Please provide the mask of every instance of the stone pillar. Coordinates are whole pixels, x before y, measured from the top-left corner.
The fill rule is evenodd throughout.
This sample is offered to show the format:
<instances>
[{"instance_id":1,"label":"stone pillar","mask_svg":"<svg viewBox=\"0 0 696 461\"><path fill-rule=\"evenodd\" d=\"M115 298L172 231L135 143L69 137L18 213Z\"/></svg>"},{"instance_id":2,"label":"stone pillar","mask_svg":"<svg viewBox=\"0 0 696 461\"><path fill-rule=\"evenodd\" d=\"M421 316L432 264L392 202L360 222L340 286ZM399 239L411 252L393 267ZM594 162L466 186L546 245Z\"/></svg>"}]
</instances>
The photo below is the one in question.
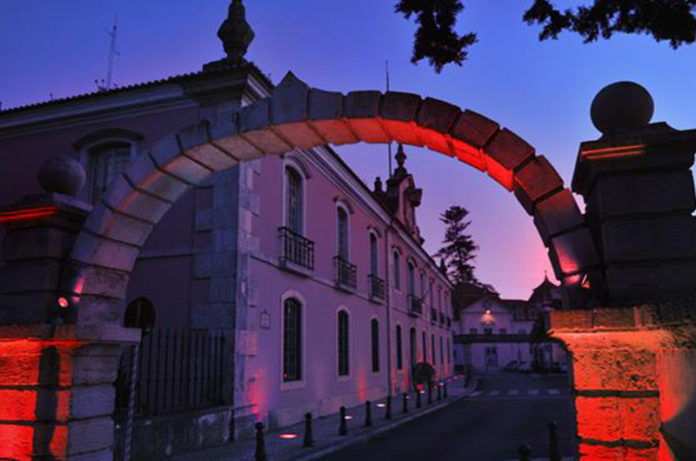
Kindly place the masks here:
<instances>
[{"instance_id":1,"label":"stone pillar","mask_svg":"<svg viewBox=\"0 0 696 461\"><path fill-rule=\"evenodd\" d=\"M26 460L35 459L74 459L111 460L113 440L114 381L116 377L122 344L139 341L139 331L126 329L115 322L94 322L95 315L78 315L74 293L64 293L59 289L69 267L67 260L74 242L91 207L72 197L84 180L84 172L76 161L65 158L52 158L41 169L39 179L47 194L30 197L0 210L0 221L7 229L3 242L3 263L0 267L0 459ZM111 306L118 312L119 303L116 299ZM83 303L80 309L88 311L90 306Z\"/></svg>"},{"instance_id":2,"label":"stone pillar","mask_svg":"<svg viewBox=\"0 0 696 461\"><path fill-rule=\"evenodd\" d=\"M626 308L609 308L578 311L559 311L551 313L551 335L566 343L572 355L575 402L580 460L607 460L624 461L635 460L674 461L696 459L696 398L696 303L692 300L681 304L676 303Z\"/></svg>"},{"instance_id":3,"label":"stone pillar","mask_svg":"<svg viewBox=\"0 0 696 461\"><path fill-rule=\"evenodd\" d=\"M687 295L696 291L696 221L692 215L696 205L693 176L690 170L696 149L696 130L681 131L673 129L665 123L649 123L653 110L653 101L647 91L635 83L621 82L605 87L592 103L592 121L603 134L599 140L581 143L572 184L573 191L582 195L586 204L586 218L600 253L605 287L591 287L604 305L622 305Z\"/></svg>"}]
</instances>

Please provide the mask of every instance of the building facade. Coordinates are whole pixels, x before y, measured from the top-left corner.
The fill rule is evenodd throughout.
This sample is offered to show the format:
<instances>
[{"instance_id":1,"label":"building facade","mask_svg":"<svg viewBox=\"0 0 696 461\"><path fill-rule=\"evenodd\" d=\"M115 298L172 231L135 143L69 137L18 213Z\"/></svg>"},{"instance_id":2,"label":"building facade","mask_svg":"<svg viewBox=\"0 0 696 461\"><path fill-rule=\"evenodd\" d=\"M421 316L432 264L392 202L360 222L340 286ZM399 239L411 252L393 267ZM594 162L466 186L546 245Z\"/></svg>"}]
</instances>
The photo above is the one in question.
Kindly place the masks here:
<instances>
[{"instance_id":1,"label":"building facade","mask_svg":"<svg viewBox=\"0 0 696 461\"><path fill-rule=\"evenodd\" d=\"M136 405L135 454L142 457L157 456L252 435L251 424L263 420L271 429L299 422L308 410L319 416L337 411L341 405L350 406L407 390L412 384L412 366L420 362L431 363L440 378L453 374L451 284L423 248L415 214L422 194L405 166L406 154L399 147L396 168L383 186L379 178L370 190L329 146L251 161L212 176L183 195L153 230L134 267L124 308L123 324L144 329L144 340L137 355L125 350L113 394L124 418L128 405ZM274 86L257 67L241 58L220 61L192 74L0 111L0 155L10 168L0 171L0 195L8 204L40 190L34 178L45 159L56 155L71 156L83 163L88 179L78 198L88 203L106 202L109 185L130 179L122 174L129 162L146 155L158 165L149 148L162 137L201 120L211 120L269 95ZM134 400L128 393L130 379L136 379L139 391ZM134 217L134 226L153 226ZM137 376L132 374L133 359L139 363ZM201 427L181 433L179 427Z\"/></svg>"},{"instance_id":2,"label":"building facade","mask_svg":"<svg viewBox=\"0 0 696 461\"><path fill-rule=\"evenodd\" d=\"M453 332L455 336L455 364L459 370L469 370L476 373L487 373L503 371L540 371L565 370L567 361L566 354L562 347L546 337L544 325L550 311L561 308L561 294L558 287L546 279L534 290L529 300L506 300L492 294L487 294L463 306L455 317Z\"/></svg>"}]
</instances>

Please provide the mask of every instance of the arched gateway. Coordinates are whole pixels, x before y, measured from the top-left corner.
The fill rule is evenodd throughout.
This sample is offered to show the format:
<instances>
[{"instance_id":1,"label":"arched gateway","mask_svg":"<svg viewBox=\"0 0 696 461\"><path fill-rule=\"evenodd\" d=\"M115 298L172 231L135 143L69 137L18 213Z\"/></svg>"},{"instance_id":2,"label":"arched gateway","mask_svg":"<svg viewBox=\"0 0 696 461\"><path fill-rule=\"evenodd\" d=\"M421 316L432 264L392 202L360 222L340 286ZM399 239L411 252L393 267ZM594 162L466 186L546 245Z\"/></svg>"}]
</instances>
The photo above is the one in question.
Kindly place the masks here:
<instances>
[{"instance_id":1,"label":"arched gateway","mask_svg":"<svg viewBox=\"0 0 696 461\"><path fill-rule=\"evenodd\" d=\"M297 149L305 149L328 144L375 143L395 142L429 149L458 159L486 173L514 194L526 211L531 215L545 245L557 276L565 286L569 304L576 305L580 302L581 285L588 281L598 283L592 270L600 263L591 235L573 197L554 168L544 156L535 156L535 149L511 131L476 113L438 100L400 92L357 91L344 94L313 89L289 72L269 97L234 112L214 125L204 121L162 139L130 165L124 174L116 179L89 216L74 245L71 256L74 271L64 280L63 288L74 304L84 304L89 300L90 309L79 313L81 320L115 313L114 309L125 296L129 276L141 249L155 225L186 190L213 174L242 162Z\"/></svg>"}]
</instances>

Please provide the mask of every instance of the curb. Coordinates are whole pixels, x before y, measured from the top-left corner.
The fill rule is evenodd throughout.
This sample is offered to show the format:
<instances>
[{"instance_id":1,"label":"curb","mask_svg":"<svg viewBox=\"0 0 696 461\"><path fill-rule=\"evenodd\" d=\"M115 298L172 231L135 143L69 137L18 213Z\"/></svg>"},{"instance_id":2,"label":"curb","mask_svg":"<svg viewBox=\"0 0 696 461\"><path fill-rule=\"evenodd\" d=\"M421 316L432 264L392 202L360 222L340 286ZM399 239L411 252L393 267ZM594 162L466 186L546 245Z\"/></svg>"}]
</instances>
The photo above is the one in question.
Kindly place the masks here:
<instances>
[{"instance_id":1,"label":"curb","mask_svg":"<svg viewBox=\"0 0 696 461\"><path fill-rule=\"evenodd\" d=\"M473 376L471 385L464 389L461 395L454 397L449 397L448 401L432 406L432 407L390 423L366 433L354 437L339 443L326 447L305 455L300 455L296 457L286 459L289 461L309 461L324 457L330 454L344 449L356 444L365 442L370 440L376 436L431 413L444 408L468 396L475 391L478 386L478 378Z\"/></svg>"}]
</instances>

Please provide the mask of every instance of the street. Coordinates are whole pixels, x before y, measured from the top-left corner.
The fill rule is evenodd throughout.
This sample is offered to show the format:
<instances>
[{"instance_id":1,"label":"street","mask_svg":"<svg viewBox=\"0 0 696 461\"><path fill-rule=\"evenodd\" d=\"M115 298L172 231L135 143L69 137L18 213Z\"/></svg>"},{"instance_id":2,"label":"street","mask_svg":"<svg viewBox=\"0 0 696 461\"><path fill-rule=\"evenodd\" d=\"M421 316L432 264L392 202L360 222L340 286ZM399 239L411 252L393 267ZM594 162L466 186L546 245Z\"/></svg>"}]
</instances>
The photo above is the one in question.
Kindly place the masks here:
<instances>
[{"instance_id":1,"label":"street","mask_svg":"<svg viewBox=\"0 0 696 461\"><path fill-rule=\"evenodd\" d=\"M482 378L476 392L444 409L425 416L372 439L367 442L330 455L323 459L330 461L382 460L481 461L501 461L518 459L517 448L522 444L530 445L533 458L548 456L548 422L557 421L559 428L559 445L563 456L572 456L571 436L573 432L572 399L566 376L513 375L503 374Z\"/></svg>"}]
</instances>

